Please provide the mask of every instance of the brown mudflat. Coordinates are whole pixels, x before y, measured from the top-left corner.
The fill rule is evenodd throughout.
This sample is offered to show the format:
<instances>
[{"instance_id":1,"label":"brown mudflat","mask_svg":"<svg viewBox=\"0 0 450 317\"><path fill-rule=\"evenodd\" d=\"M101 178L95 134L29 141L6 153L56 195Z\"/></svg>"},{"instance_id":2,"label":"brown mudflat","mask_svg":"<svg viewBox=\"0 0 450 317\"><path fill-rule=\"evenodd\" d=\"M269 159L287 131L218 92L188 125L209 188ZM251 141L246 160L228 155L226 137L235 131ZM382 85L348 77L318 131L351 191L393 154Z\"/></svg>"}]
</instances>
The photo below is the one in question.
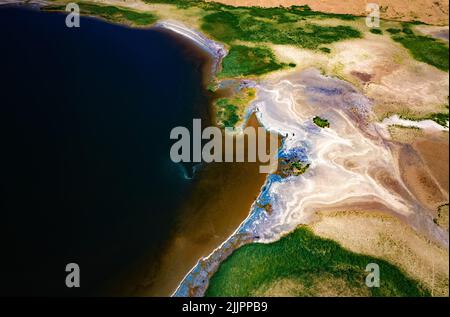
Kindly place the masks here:
<instances>
[{"instance_id":1,"label":"brown mudflat","mask_svg":"<svg viewBox=\"0 0 450 317\"><path fill-rule=\"evenodd\" d=\"M168 296L173 292L184 277L200 258L208 255L232 234L247 216L253 203L266 179L266 174L259 173L259 163L211 163L200 170L196 176L196 183L192 192L187 199L175 230L170 241L164 249L160 264L157 269L148 275L146 280L137 291L137 295L152 296ZM251 115L247 126L258 126L257 119Z\"/></svg>"},{"instance_id":2,"label":"brown mudflat","mask_svg":"<svg viewBox=\"0 0 450 317\"><path fill-rule=\"evenodd\" d=\"M431 173L437 181L443 190L448 194L449 190L449 144L448 133L441 133L439 136L433 139L426 139L418 140L414 145L423 160L427 166Z\"/></svg>"}]
</instances>

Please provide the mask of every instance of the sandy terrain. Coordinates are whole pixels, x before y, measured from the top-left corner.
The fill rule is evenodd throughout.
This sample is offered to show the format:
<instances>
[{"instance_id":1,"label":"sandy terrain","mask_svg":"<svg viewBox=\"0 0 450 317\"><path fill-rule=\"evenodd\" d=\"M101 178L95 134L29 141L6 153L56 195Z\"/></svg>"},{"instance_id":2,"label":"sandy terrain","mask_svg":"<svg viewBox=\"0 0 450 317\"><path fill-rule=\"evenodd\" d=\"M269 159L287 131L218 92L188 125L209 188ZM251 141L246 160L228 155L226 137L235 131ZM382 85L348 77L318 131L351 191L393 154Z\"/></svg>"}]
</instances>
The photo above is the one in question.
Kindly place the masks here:
<instances>
[{"instance_id":1,"label":"sandy terrain","mask_svg":"<svg viewBox=\"0 0 450 317\"><path fill-rule=\"evenodd\" d=\"M422 130L417 128L405 127L404 127L400 125L392 125L387 127L390 135L391 140L402 143L405 143L410 144L414 142L418 138L423 136L424 134Z\"/></svg>"},{"instance_id":2,"label":"sandy terrain","mask_svg":"<svg viewBox=\"0 0 450 317\"><path fill-rule=\"evenodd\" d=\"M433 216L437 208L448 201L448 195L446 195L440 187L437 181L424 165L418 154L409 146L403 146L399 151L399 160L402 164L399 164L402 178L407 187L420 202L432 212Z\"/></svg>"},{"instance_id":3,"label":"sandy terrain","mask_svg":"<svg viewBox=\"0 0 450 317\"><path fill-rule=\"evenodd\" d=\"M444 105L448 104L448 97L449 82L448 73L441 71L434 67L417 61L412 58L407 50L397 43L393 42L388 35L376 36L367 33L364 39L338 42L327 46L332 50L331 54L321 54L291 46L273 45L272 47L278 57L282 60L296 63L296 70L311 67L318 68L326 74L339 77L351 83L369 98L374 100L373 111L376 120L380 120L392 113L407 113L422 116L432 112L439 112L446 111ZM276 73L272 76L276 79Z\"/></svg>"},{"instance_id":4,"label":"sandy terrain","mask_svg":"<svg viewBox=\"0 0 450 317\"><path fill-rule=\"evenodd\" d=\"M438 207L449 202L449 179L448 174L449 170L448 139L448 132L438 132L428 129L409 128L396 125L392 125L387 127L391 135L391 140L401 143L391 147L395 157L398 157L401 174L405 184L418 200L428 208L436 216Z\"/></svg>"},{"instance_id":5,"label":"sandy terrain","mask_svg":"<svg viewBox=\"0 0 450 317\"><path fill-rule=\"evenodd\" d=\"M376 2L380 5L381 17L384 19L393 20L410 21L415 20L424 22L429 24L448 25L448 10L449 4L448 0L412 0L407 2L400 0L380 0L376 1L366 0L352 0L349 4L349 1L328 0L219 0L215 1L235 6L256 6L269 7L299 5L308 5L312 10L325 12L338 13L343 13L357 15L361 16L366 15L366 3Z\"/></svg>"},{"instance_id":6,"label":"sandy terrain","mask_svg":"<svg viewBox=\"0 0 450 317\"><path fill-rule=\"evenodd\" d=\"M414 143L414 147L417 151L428 168L440 186L441 190L447 194L447 199L448 201L449 185L449 133L443 133L431 139L419 139Z\"/></svg>"},{"instance_id":7,"label":"sandy terrain","mask_svg":"<svg viewBox=\"0 0 450 317\"><path fill-rule=\"evenodd\" d=\"M260 120L264 125L289 136L286 141L286 147L302 146L306 148L312 164L310 171L303 175L285 182L273 184L271 188L274 202L273 207L274 211L268 225L260 226L257 233L268 240L275 238L281 232L307 221L316 209L322 206L333 205L346 200L373 202L380 202L397 214L409 219L412 225L423 230L446 245L449 239L442 232L438 232L431 221L430 205L420 206L401 176L401 170L396 156L380 135L375 124L365 125L365 121L370 117L372 102L346 82L323 76L311 69L298 74L294 73L280 80L262 83L255 104L258 108ZM309 123L314 115L324 116L332 123L330 129L315 130ZM441 197L432 201L437 202Z\"/></svg>"},{"instance_id":8,"label":"sandy terrain","mask_svg":"<svg viewBox=\"0 0 450 317\"><path fill-rule=\"evenodd\" d=\"M367 287L363 287L357 288L353 287L349 287L348 282L343 279L333 277L333 275L321 274L320 279L315 279L312 283L313 286L307 288L297 281L288 279L283 279L272 283L268 286L264 286L264 290L255 292L254 296L259 297L290 297L297 296L296 294L303 293L310 293L306 296L329 297L345 297L370 296L370 294Z\"/></svg>"}]
</instances>

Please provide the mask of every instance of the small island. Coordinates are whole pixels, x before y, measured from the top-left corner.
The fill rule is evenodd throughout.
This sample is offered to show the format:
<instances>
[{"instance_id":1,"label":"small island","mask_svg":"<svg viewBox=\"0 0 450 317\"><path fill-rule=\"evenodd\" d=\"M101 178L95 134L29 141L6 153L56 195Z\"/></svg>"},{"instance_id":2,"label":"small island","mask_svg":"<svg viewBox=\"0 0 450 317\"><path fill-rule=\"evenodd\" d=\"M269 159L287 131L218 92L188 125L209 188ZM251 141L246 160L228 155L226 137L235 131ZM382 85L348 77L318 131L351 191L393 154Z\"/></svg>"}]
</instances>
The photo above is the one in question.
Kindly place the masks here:
<instances>
[{"instance_id":1,"label":"small island","mask_svg":"<svg viewBox=\"0 0 450 317\"><path fill-rule=\"evenodd\" d=\"M315 116L313 119L313 122L318 126L322 128L329 128L330 126L330 124L328 120L320 117L319 116Z\"/></svg>"},{"instance_id":2,"label":"small island","mask_svg":"<svg viewBox=\"0 0 450 317\"><path fill-rule=\"evenodd\" d=\"M306 153L304 148L297 147L285 150L279 153L279 164L277 174L281 176L282 178L286 178L292 176L298 176L305 173L310 166Z\"/></svg>"}]
</instances>

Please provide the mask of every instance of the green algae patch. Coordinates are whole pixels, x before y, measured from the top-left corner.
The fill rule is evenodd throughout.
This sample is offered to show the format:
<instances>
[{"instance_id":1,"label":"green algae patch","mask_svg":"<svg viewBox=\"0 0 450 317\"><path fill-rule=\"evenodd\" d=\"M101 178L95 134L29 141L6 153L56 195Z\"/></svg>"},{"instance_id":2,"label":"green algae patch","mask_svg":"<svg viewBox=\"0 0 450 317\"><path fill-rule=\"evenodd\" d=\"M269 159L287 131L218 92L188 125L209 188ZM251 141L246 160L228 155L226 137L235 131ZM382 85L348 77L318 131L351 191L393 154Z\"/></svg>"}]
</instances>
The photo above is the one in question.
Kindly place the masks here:
<instances>
[{"instance_id":1,"label":"green algae patch","mask_svg":"<svg viewBox=\"0 0 450 317\"><path fill-rule=\"evenodd\" d=\"M290 289L289 295L298 296L312 296L329 295L330 289L334 287L337 294L348 294L364 296L430 296L429 291L424 288L416 281L410 278L400 269L384 260L369 256L354 253L343 248L336 242L316 236L308 227L302 226L279 240L269 244L253 243L240 247L221 264L217 272L211 278L205 296L252 296L262 294L270 297L273 285L287 280L297 286ZM379 265L380 271L380 287L366 287L365 280L368 274L365 270L368 263L375 263Z\"/></svg>"},{"instance_id":2,"label":"green algae patch","mask_svg":"<svg viewBox=\"0 0 450 317\"><path fill-rule=\"evenodd\" d=\"M313 122L318 126L322 128L326 128L330 127L330 124L328 120L320 117L319 116L315 116L313 119Z\"/></svg>"}]
</instances>

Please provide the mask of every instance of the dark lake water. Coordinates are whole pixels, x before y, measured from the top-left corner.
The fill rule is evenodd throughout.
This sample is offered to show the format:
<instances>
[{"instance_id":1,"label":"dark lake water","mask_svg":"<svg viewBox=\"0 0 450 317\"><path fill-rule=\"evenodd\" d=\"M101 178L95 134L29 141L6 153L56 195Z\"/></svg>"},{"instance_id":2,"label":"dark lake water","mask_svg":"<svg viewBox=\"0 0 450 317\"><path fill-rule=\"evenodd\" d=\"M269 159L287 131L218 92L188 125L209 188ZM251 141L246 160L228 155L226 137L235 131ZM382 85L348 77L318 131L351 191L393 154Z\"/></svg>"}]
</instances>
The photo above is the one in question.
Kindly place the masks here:
<instances>
[{"instance_id":1,"label":"dark lake water","mask_svg":"<svg viewBox=\"0 0 450 317\"><path fill-rule=\"evenodd\" d=\"M80 28L65 28L64 15L14 8L0 8L0 99L0 236L1 240L0 295L95 295L107 293L106 288L143 258L157 260L159 250L169 236L180 206L191 186L180 166L171 162L169 132L175 126L192 126L192 118L208 118L208 97L202 85L202 69L207 61L196 50L169 34L153 30L134 30L83 17ZM81 271L81 289L68 289L65 285L65 265L71 262L79 264Z\"/></svg>"}]
</instances>

